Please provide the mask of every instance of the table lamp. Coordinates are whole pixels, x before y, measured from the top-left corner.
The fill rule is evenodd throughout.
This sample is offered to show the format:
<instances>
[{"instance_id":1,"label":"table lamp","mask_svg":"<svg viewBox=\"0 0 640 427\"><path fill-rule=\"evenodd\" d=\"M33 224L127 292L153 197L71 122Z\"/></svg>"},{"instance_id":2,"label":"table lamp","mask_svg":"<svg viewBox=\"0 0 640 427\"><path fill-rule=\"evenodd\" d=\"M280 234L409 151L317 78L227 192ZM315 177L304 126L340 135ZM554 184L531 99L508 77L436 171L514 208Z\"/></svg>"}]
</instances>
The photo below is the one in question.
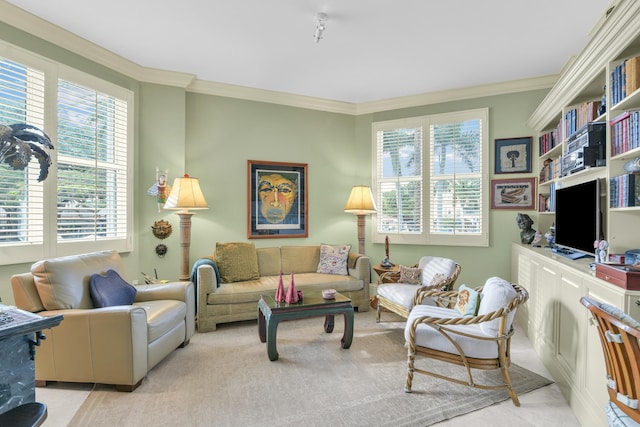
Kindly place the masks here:
<instances>
[{"instance_id":1,"label":"table lamp","mask_svg":"<svg viewBox=\"0 0 640 427\"><path fill-rule=\"evenodd\" d=\"M359 247L358 251L361 255L365 253L364 246L365 239L364 235L365 225L365 216L377 212L377 210L370 187L366 186L353 186L348 200L343 212L352 213L357 216L358 236Z\"/></svg>"},{"instance_id":2,"label":"table lamp","mask_svg":"<svg viewBox=\"0 0 640 427\"><path fill-rule=\"evenodd\" d=\"M184 281L190 280L189 269L189 257L191 226L191 217L193 214L188 210L205 209L209 209L200 187L198 179L185 174L184 176L175 179L170 193L164 205L165 209L181 210L177 214L180 218L180 228L181 266L179 280Z\"/></svg>"}]
</instances>

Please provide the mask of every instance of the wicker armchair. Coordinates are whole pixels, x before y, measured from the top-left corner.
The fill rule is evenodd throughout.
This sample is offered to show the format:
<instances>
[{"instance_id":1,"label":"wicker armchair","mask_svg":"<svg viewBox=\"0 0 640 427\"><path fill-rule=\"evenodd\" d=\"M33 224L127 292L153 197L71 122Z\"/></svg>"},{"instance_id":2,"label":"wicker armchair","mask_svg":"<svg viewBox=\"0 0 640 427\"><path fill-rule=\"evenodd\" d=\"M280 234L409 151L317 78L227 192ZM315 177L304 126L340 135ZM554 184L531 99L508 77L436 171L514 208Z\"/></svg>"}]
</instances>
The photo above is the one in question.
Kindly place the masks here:
<instances>
[{"instance_id":1,"label":"wicker armchair","mask_svg":"<svg viewBox=\"0 0 640 427\"><path fill-rule=\"evenodd\" d=\"M420 284L410 284L398 282L397 283L385 282L392 277L396 280L400 280L400 272L387 272L382 274L377 289L377 314L376 321L380 322L381 311L384 309L391 311L407 319L412 308L416 305L419 294L423 291L432 289L445 290L451 290L461 270L461 266L456 261L446 258L427 256L423 256L420 260L418 267L422 270ZM420 298L420 303L424 302L424 298Z\"/></svg>"},{"instance_id":2,"label":"wicker armchair","mask_svg":"<svg viewBox=\"0 0 640 427\"><path fill-rule=\"evenodd\" d=\"M512 386L508 370L510 363L510 339L514 332L513 321L517 307L527 301L528 293L524 288L496 277L487 280L484 286L475 289L482 294L477 316L464 316L454 309L458 292L427 291L423 294L437 302L437 306L417 305L412 309L405 328L405 337L408 348L407 374L405 392L411 392L414 373L418 373L481 389L506 389L516 407L520 405L517 395ZM416 355L451 363L465 367L467 380L445 376L439 373L416 367ZM471 369L501 369L504 384L492 385L476 383L472 375Z\"/></svg>"},{"instance_id":3,"label":"wicker armchair","mask_svg":"<svg viewBox=\"0 0 640 427\"><path fill-rule=\"evenodd\" d=\"M610 426L626 425L638 425L640 421L640 411L638 407L640 392L640 347L638 341L640 337L640 323L614 306L602 303L588 297L582 297L580 301L591 313L593 320L597 327L604 355L607 380L607 389L609 397L609 401L605 409Z\"/></svg>"}]
</instances>

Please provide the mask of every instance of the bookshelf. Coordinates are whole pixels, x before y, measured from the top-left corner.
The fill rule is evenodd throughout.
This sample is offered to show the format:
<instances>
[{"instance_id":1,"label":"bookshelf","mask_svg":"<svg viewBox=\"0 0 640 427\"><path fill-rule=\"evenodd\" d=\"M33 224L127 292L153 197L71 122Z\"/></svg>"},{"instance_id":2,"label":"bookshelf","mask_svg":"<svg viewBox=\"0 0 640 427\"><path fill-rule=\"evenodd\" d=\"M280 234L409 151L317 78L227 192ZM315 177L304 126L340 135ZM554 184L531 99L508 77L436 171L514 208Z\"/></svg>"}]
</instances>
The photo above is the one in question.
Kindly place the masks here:
<instances>
[{"instance_id":1,"label":"bookshelf","mask_svg":"<svg viewBox=\"0 0 640 427\"><path fill-rule=\"evenodd\" d=\"M543 233L554 224L553 197L555 189L597 178L603 183L602 205L605 237L610 242L610 253L623 253L629 249L640 248L640 230L636 233L628 231L640 229L640 3L629 0L621 0L612 2L616 8L602 19L602 23L586 46L569 67L564 70L556 84L529 119L529 125L538 132L538 227ZM602 123L604 134L602 161L588 165L583 169L570 172L572 149L576 148L575 135L595 123ZM637 172L629 173L630 165L636 165Z\"/></svg>"},{"instance_id":2,"label":"bookshelf","mask_svg":"<svg viewBox=\"0 0 640 427\"><path fill-rule=\"evenodd\" d=\"M630 166L640 162L640 131L640 2L633 0L612 0L611 6L604 14L587 45L561 73L556 83L530 117L527 124L538 133L539 199L551 198L555 189L576 184L597 178L601 180L604 234L610 245L610 254L617 254L640 247L640 201L627 187L631 178L636 186L640 180L640 172L632 178L625 177ZM621 297L624 290L595 277L584 260L567 260L554 254L548 249L515 244L512 255L512 278L529 290L530 298L526 307L529 339L558 384L582 426L594 427L606 424L603 408L608 398L604 381L604 364L595 327L587 322L587 314L579 302L580 296L589 295L615 306L634 316L638 315L638 292ZM586 122L604 122L604 163L565 175L557 169L563 158L570 150L574 135ZM554 223L555 215L552 210L537 213L538 229L544 233ZM636 197L632 206L620 201L623 194ZM595 103L601 104L604 95L605 110L595 109Z\"/></svg>"}]
</instances>

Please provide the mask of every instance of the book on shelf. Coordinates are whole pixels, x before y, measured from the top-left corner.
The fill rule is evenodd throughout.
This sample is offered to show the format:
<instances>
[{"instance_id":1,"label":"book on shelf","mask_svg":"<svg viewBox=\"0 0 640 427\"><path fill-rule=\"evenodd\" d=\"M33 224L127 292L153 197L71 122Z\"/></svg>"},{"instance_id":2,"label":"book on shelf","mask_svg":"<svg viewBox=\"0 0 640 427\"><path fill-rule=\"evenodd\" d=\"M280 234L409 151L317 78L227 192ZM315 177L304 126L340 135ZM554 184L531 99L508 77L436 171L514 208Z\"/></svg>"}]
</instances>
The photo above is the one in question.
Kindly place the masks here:
<instances>
[{"instance_id":1,"label":"book on shelf","mask_svg":"<svg viewBox=\"0 0 640 427\"><path fill-rule=\"evenodd\" d=\"M538 212L548 212L548 205L549 195L541 194L539 194L538 205Z\"/></svg>"},{"instance_id":2,"label":"book on shelf","mask_svg":"<svg viewBox=\"0 0 640 427\"><path fill-rule=\"evenodd\" d=\"M640 147L640 111L627 111L610 120L611 154L613 156L624 153L630 150Z\"/></svg>"},{"instance_id":3,"label":"book on shelf","mask_svg":"<svg viewBox=\"0 0 640 427\"><path fill-rule=\"evenodd\" d=\"M564 125L565 135L569 137L576 133L579 130L589 123L595 121L599 115L598 113L600 105L600 101L588 101L566 112L564 118Z\"/></svg>"},{"instance_id":4,"label":"book on shelf","mask_svg":"<svg viewBox=\"0 0 640 427\"><path fill-rule=\"evenodd\" d=\"M631 207L640 206L640 177L637 177L638 173L630 173L610 178L609 183L609 194L610 202L609 206L612 208Z\"/></svg>"},{"instance_id":5,"label":"book on shelf","mask_svg":"<svg viewBox=\"0 0 640 427\"><path fill-rule=\"evenodd\" d=\"M637 90L640 86L640 56L636 56L631 58L626 59L615 65L610 74L610 88L611 104L614 105L620 102L628 95Z\"/></svg>"}]
</instances>

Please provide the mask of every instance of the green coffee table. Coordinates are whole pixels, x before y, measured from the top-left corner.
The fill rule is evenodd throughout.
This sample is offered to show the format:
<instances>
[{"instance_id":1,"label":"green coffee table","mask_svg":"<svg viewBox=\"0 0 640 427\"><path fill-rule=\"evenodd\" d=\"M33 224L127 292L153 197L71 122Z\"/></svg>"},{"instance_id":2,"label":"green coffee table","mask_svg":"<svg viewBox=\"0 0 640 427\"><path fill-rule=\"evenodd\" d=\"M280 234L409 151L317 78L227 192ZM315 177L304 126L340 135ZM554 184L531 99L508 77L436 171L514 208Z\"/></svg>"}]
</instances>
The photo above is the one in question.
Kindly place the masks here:
<instances>
[{"instance_id":1,"label":"green coffee table","mask_svg":"<svg viewBox=\"0 0 640 427\"><path fill-rule=\"evenodd\" d=\"M354 310L350 299L338 293L333 300L323 299L320 291L305 291L303 301L295 304L276 303L273 295L262 295L258 303L258 330L261 343L266 341L268 357L272 361L277 360L279 356L276 347L276 335L279 322L285 320L293 320L312 317L325 316L324 330L328 333L332 333L334 326L334 315L339 314L344 315L345 326L341 344L342 349L348 349L352 343L354 320Z\"/></svg>"}]
</instances>

